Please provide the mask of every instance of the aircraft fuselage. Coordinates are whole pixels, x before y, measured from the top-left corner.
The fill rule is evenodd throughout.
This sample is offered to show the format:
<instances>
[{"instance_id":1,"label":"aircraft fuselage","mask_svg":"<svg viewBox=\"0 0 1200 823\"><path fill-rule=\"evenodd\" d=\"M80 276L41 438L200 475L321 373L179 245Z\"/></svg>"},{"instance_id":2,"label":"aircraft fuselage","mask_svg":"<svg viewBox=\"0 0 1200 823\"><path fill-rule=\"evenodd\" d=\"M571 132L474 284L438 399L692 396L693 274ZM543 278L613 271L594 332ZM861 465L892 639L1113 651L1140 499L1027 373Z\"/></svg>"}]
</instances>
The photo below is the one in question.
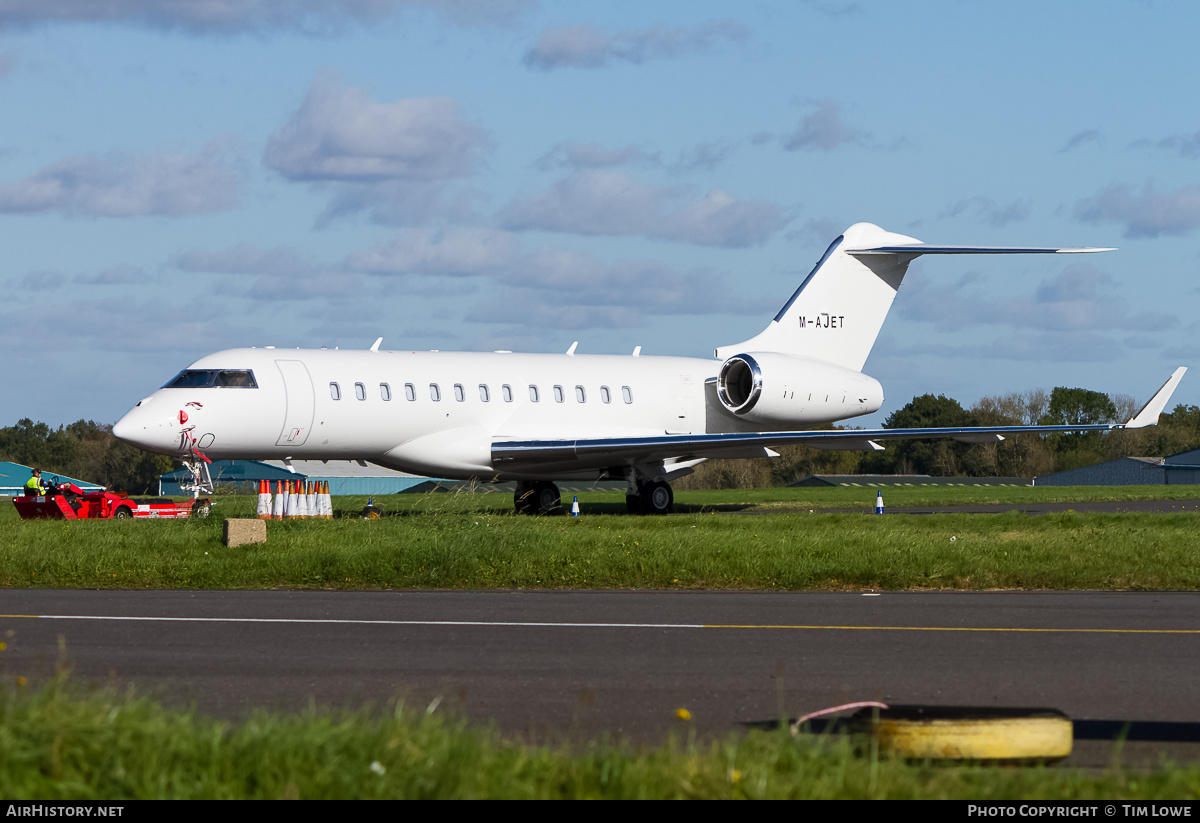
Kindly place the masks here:
<instances>
[{"instance_id":1,"label":"aircraft fuselage","mask_svg":"<svg viewBox=\"0 0 1200 823\"><path fill-rule=\"evenodd\" d=\"M687 357L250 348L226 350L199 359L168 385L138 403L114 428L117 436L151 450L180 456L194 446L211 459L276 459L365 460L411 473L441 477L511 480L536 476L492 463L493 441L643 437L741 431L771 431L829 422L875 411L882 402L882 390L874 379L836 368L798 369L792 378L776 380L772 402L786 404L783 419L751 424L720 406L713 383L721 361ZM602 467L571 460L560 466L539 466L537 479L595 478Z\"/></svg>"}]
</instances>

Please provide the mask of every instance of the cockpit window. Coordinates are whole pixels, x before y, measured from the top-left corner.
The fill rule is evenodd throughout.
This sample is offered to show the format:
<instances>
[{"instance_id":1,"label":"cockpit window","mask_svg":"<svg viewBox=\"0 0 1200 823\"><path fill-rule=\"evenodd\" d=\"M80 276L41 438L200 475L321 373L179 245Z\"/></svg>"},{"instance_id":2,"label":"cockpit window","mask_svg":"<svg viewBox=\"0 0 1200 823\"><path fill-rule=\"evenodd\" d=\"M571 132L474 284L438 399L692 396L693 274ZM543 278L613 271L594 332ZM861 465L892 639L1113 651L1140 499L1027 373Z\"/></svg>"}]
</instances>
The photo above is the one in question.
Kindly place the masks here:
<instances>
[{"instance_id":1,"label":"cockpit window","mask_svg":"<svg viewBox=\"0 0 1200 823\"><path fill-rule=\"evenodd\" d=\"M257 388L253 373L249 370L225 370L217 372L215 385L219 387Z\"/></svg>"},{"instance_id":2,"label":"cockpit window","mask_svg":"<svg viewBox=\"0 0 1200 823\"><path fill-rule=\"evenodd\" d=\"M257 384L251 370L203 370L189 369L182 372L167 384L163 388L199 388L216 387L257 388Z\"/></svg>"}]
</instances>

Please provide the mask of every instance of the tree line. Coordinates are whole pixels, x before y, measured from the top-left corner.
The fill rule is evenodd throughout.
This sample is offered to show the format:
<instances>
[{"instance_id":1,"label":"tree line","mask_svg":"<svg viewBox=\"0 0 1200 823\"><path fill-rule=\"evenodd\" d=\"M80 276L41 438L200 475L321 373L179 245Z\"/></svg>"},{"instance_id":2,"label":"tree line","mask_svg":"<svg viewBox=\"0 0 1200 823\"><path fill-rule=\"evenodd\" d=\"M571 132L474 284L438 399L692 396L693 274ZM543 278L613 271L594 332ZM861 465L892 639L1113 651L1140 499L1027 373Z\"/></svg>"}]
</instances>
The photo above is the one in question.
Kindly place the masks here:
<instances>
[{"instance_id":1,"label":"tree line","mask_svg":"<svg viewBox=\"0 0 1200 823\"><path fill-rule=\"evenodd\" d=\"M887 442L882 452L824 451L802 446L779 447L780 457L749 460L710 460L676 483L677 488L741 488L785 485L813 474L920 474L933 476L1036 477L1126 457L1161 457L1200 447L1200 407L1177 405L1172 412L1162 414L1158 426L1102 433L1045 435L1027 434L1012 436L999 443L968 444L950 440L916 440ZM927 394L918 397L886 418L884 428L1097 424L1128 421L1139 410L1136 401L1127 395L1111 396L1080 388L1059 387L1048 393L1040 389L983 398L968 410L951 397Z\"/></svg>"},{"instance_id":2,"label":"tree line","mask_svg":"<svg viewBox=\"0 0 1200 823\"><path fill-rule=\"evenodd\" d=\"M117 439L112 433L112 426L83 420L55 429L44 423L25 418L13 426L0 428L0 461L7 461L43 469L43 480L49 480L54 474L93 482L109 488L134 494L157 494L159 474L181 467L169 457L144 451Z\"/></svg>"}]
</instances>

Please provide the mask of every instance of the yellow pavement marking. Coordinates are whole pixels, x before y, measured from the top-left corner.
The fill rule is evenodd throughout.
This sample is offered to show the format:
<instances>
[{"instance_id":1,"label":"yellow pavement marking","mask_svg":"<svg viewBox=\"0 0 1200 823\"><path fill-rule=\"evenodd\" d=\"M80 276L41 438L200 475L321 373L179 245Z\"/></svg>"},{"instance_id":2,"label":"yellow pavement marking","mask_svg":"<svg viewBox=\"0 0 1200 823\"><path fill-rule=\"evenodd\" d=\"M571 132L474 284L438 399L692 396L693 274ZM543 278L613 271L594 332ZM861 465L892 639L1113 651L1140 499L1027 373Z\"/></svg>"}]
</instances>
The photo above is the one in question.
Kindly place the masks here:
<instances>
[{"instance_id":1,"label":"yellow pavement marking","mask_svg":"<svg viewBox=\"0 0 1200 823\"><path fill-rule=\"evenodd\" d=\"M840 626L818 625L761 625L747 624L743 625L731 624L724 625L710 624L704 628L778 629L813 630L906 631L976 632L1108 633L1163 634L1200 634L1200 629L1124 629L1102 628L1063 628L971 627L903 626Z\"/></svg>"},{"instance_id":2,"label":"yellow pavement marking","mask_svg":"<svg viewBox=\"0 0 1200 823\"><path fill-rule=\"evenodd\" d=\"M508 621L457 621L332 618L315 619L293 618L202 617L92 615L52 615L0 614L0 619L34 619L187 622L208 623L232 622L249 623L346 624L425 626L462 626L600 628L711 629L838 631L913 631L938 632L1053 633L1152 634L1200 635L1200 629L1155 629L1020 627L874 626L799 624L714 624L680 623Z\"/></svg>"}]
</instances>

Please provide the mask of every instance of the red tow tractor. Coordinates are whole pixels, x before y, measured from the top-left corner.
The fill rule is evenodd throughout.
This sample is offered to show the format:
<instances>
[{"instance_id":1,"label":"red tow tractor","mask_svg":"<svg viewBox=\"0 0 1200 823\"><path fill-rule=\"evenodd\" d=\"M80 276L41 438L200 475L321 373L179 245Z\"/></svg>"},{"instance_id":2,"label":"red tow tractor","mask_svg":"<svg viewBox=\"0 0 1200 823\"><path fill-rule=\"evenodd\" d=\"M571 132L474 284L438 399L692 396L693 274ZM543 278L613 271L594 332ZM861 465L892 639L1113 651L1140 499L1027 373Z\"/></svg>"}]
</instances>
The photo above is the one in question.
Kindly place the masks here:
<instances>
[{"instance_id":1,"label":"red tow tractor","mask_svg":"<svg viewBox=\"0 0 1200 823\"><path fill-rule=\"evenodd\" d=\"M200 498L178 503L160 500L144 502L133 499L124 494L107 491L84 492L72 483L50 482L46 495L13 497L12 501L22 519L114 519L137 518L185 518L191 516L207 516L211 507L210 498Z\"/></svg>"}]
</instances>

